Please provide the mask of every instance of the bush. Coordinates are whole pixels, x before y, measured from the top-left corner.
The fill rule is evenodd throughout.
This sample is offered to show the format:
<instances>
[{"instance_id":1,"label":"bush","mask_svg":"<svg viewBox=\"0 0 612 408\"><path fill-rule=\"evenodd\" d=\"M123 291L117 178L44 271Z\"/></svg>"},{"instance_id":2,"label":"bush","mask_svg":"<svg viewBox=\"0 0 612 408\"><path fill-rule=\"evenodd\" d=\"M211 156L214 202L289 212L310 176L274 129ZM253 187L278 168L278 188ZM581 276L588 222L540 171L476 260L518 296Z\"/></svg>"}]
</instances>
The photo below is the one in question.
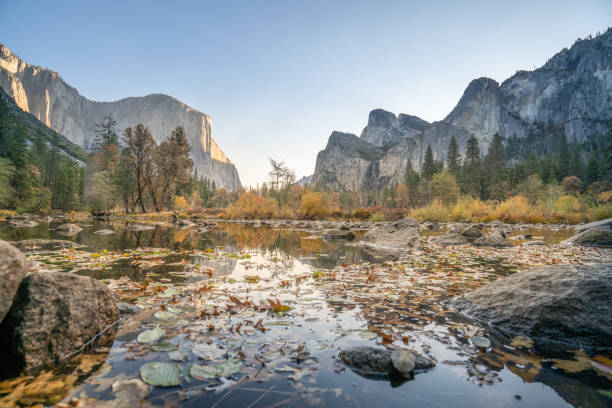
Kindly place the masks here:
<instances>
[{"instance_id":1,"label":"bush","mask_svg":"<svg viewBox=\"0 0 612 408\"><path fill-rule=\"evenodd\" d=\"M587 209L586 216L587 221L597 221L609 218L612 218L612 203L605 203L607 204L600 205Z\"/></svg>"},{"instance_id":2,"label":"bush","mask_svg":"<svg viewBox=\"0 0 612 408\"><path fill-rule=\"evenodd\" d=\"M526 197L520 196L514 196L499 204L495 210L495 218L507 223L517 223L523 221L533 210Z\"/></svg>"},{"instance_id":3,"label":"bush","mask_svg":"<svg viewBox=\"0 0 612 408\"><path fill-rule=\"evenodd\" d=\"M459 194L459 188L456 181L454 175L446 171L444 171L434 175L430 184L432 190L435 197L444 203L451 203L456 201Z\"/></svg>"},{"instance_id":4,"label":"bush","mask_svg":"<svg viewBox=\"0 0 612 408\"><path fill-rule=\"evenodd\" d=\"M555 220L566 223L572 224L581 222L584 218L583 214L582 214L580 201L575 196L566 195L559 198L556 202L554 206L554 216Z\"/></svg>"},{"instance_id":5,"label":"bush","mask_svg":"<svg viewBox=\"0 0 612 408\"><path fill-rule=\"evenodd\" d=\"M329 210L326 206L326 201L325 197L322 193L316 192L310 192L312 193L307 193L302 196L300 203L301 216L305 219L323 219L329 214Z\"/></svg>"},{"instance_id":6,"label":"bush","mask_svg":"<svg viewBox=\"0 0 612 408\"><path fill-rule=\"evenodd\" d=\"M450 217L450 212L448 208L438 200L435 200L426 207L411 210L410 213L411 217L415 218L421 221L435 221L442 222L449 221Z\"/></svg>"},{"instance_id":7,"label":"bush","mask_svg":"<svg viewBox=\"0 0 612 408\"><path fill-rule=\"evenodd\" d=\"M368 220L373 213L373 209L365 207L361 207L354 210L350 213L351 218L359 220Z\"/></svg>"},{"instance_id":8,"label":"bush","mask_svg":"<svg viewBox=\"0 0 612 408\"><path fill-rule=\"evenodd\" d=\"M266 219L275 218L278 212L276 203L274 199L270 198L265 199L261 196L253 192L248 192L246 193L242 193L236 202L228 207L226 214L227 217L233 219L243 218L248 219Z\"/></svg>"},{"instance_id":9,"label":"bush","mask_svg":"<svg viewBox=\"0 0 612 408\"><path fill-rule=\"evenodd\" d=\"M487 221L493 219L494 211L493 207L482 201L468 196L465 196L458 200L456 204L452 207L450 215L451 220L461 222L474 222Z\"/></svg>"},{"instance_id":10,"label":"bush","mask_svg":"<svg viewBox=\"0 0 612 408\"><path fill-rule=\"evenodd\" d=\"M369 217L368 221L373 222L381 222L385 221L385 217L382 213L378 212L375 213L374 213Z\"/></svg>"}]
</instances>

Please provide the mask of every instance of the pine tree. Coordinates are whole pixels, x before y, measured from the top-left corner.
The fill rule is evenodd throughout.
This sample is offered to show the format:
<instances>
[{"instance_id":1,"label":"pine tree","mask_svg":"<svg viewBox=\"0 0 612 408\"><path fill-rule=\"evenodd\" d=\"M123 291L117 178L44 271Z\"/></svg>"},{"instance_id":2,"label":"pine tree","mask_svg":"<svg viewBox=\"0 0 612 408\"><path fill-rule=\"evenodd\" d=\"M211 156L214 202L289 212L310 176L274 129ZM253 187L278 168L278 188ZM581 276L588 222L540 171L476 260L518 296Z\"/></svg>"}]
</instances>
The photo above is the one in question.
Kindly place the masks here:
<instances>
[{"instance_id":1,"label":"pine tree","mask_svg":"<svg viewBox=\"0 0 612 408\"><path fill-rule=\"evenodd\" d=\"M563 133L560 139L559 144L557 168L557 179L560 180L569 175L570 171L570 155L567 140L565 133Z\"/></svg>"},{"instance_id":2,"label":"pine tree","mask_svg":"<svg viewBox=\"0 0 612 408\"><path fill-rule=\"evenodd\" d=\"M589 160L586 171L586 185L588 186L595 182L599 180L600 174L600 166L599 161L596 155L594 153Z\"/></svg>"},{"instance_id":3,"label":"pine tree","mask_svg":"<svg viewBox=\"0 0 612 408\"><path fill-rule=\"evenodd\" d=\"M425 180L430 181L437 170L437 166L434 160L433 153L431 146L432 145L428 145L425 156L421 171L421 177Z\"/></svg>"},{"instance_id":4,"label":"pine tree","mask_svg":"<svg viewBox=\"0 0 612 408\"><path fill-rule=\"evenodd\" d=\"M409 206L416 206L418 199L418 189L420 181L419 173L414 170L410 160L407 161L405 176L404 179L404 183L408 190Z\"/></svg>"},{"instance_id":5,"label":"pine tree","mask_svg":"<svg viewBox=\"0 0 612 408\"><path fill-rule=\"evenodd\" d=\"M569 175L573 175L577 177L582 180L584 176L584 164L582 158L582 151L579 143L574 142L572 146L571 151L571 158L569 171Z\"/></svg>"},{"instance_id":6,"label":"pine tree","mask_svg":"<svg viewBox=\"0 0 612 408\"><path fill-rule=\"evenodd\" d=\"M457 177L459 176L460 168L460 158L459 151L455 136L453 135L449 144L447 153L446 166L450 173Z\"/></svg>"},{"instance_id":7,"label":"pine tree","mask_svg":"<svg viewBox=\"0 0 612 408\"><path fill-rule=\"evenodd\" d=\"M473 197L482 198L482 170L481 155L478 141L473 134L467 141L466 148L465 161L463 167L462 186L465 193L472 195Z\"/></svg>"},{"instance_id":8,"label":"pine tree","mask_svg":"<svg viewBox=\"0 0 612 408\"><path fill-rule=\"evenodd\" d=\"M485 158L483 177L483 181L485 185L485 189L488 197L499 200L503 200L505 197L505 182L507 178L506 169L505 152L503 144L503 138L497 133L496 133L489 145L487 154Z\"/></svg>"}]
</instances>

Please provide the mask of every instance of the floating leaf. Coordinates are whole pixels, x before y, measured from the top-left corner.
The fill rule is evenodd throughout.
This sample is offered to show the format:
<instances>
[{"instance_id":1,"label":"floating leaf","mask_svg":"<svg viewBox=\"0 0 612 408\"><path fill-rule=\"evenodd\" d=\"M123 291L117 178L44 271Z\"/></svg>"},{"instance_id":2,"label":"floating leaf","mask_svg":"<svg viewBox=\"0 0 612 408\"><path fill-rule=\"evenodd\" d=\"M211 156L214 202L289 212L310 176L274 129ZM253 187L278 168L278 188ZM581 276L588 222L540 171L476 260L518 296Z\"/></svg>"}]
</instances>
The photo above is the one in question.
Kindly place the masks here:
<instances>
[{"instance_id":1,"label":"floating leaf","mask_svg":"<svg viewBox=\"0 0 612 408\"><path fill-rule=\"evenodd\" d=\"M255 283L259 282L260 278L258 275L245 275L244 277L245 281L251 283Z\"/></svg>"},{"instance_id":2,"label":"floating leaf","mask_svg":"<svg viewBox=\"0 0 612 408\"><path fill-rule=\"evenodd\" d=\"M227 377L236 373L240 371L242 367L242 362L237 359L229 359L222 363L218 367L218 372L220 377Z\"/></svg>"},{"instance_id":3,"label":"floating leaf","mask_svg":"<svg viewBox=\"0 0 612 408\"><path fill-rule=\"evenodd\" d=\"M318 271L314 271L312 275L313 278L316 279L324 278L325 277L325 273L321 271L317 270Z\"/></svg>"},{"instance_id":4,"label":"floating leaf","mask_svg":"<svg viewBox=\"0 0 612 408\"><path fill-rule=\"evenodd\" d=\"M479 348L488 349L491 345L491 343L489 339L481 336L475 336L471 338L473 345Z\"/></svg>"},{"instance_id":5,"label":"floating leaf","mask_svg":"<svg viewBox=\"0 0 612 408\"><path fill-rule=\"evenodd\" d=\"M370 340L374 339L378 337L378 334L374 332L370 331L364 331L366 330L362 331L359 331L358 333L359 337L360 337L365 340Z\"/></svg>"},{"instance_id":6,"label":"floating leaf","mask_svg":"<svg viewBox=\"0 0 612 408\"><path fill-rule=\"evenodd\" d=\"M342 304L346 303L346 300L342 298L336 297L331 297L327 299L328 302L334 304Z\"/></svg>"},{"instance_id":7,"label":"floating leaf","mask_svg":"<svg viewBox=\"0 0 612 408\"><path fill-rule=\"evenodd\" d=\"M151 363L147 363L140 367L139 373L142 380L146 383L150 385L164 387L180 386L180 369L178 365L170 363L153 362Z\"/></svg>"},{"instance_id":8,"label":"floating leaf","mask_svg":"<svg viewBox=\"0 0 612 408\"><path fill-rule=\"evenodd\" d=\"M174 288L169 288L159 295L159 296L163 298L170 298L181 294L182 293Z\"/></svg>"},{"instance_id":9,"label":"floating leaf","mask_svg":"<svg viewBox=\"0 0 612 408\"><path fill-rule=\"evenodd\" d=\"M521 336L518 336L514 337L511 343L511 346L517 348L532 348L534 345L533 341L529 338Z\"/></svg>"},{"instance_id":10,"label":"floating leaf","mask_svg":"<svg viewBox=\"0 0 612 408\"><path fill-rule=\"evenodd\" d=\"M165 333L163 330L158 327L154 328L156 329L148 330L144 331L139 334L137 338L137 341L141 343L151 343L156 341L164 335Z\"/></svg>"},{"instance_id":11,"label":"floating leaf","mask_svg":"<svg viewBox=\"0 0 612 408\"><path fill-rule=\"evenodd\" d=\"M175 361L186 361L188 358L184 353L179 350L174 350L176 351L170 351L168 354L169 358Z\"/></svg>"},{"instance_id":12,"label":"floating leaf","mask_svg":"<svg viewBox=\"0 0 612 408\"><path fill-rule=\"evenodd\" d=\"M169 311L159 311L155 313L154 312L154 317L155 317L161 320L170 320L174 318L175 316L175 314Z\"/></svg>"},{"instance_id":13,"label":"floating leaf","mask_svg":"<svg viewBox=\"0 0 612 408\"><path fill-rule=\"evenodd\" d=\"M605 390L601 389L597 391L599 392L598 393L608 398L612 399L612 390Z\"/></svg>"},{"instance_id":14,"label":"floating leaf","mask_svg":"<svg viewBox=\"0 0 612 408\"><path fill-rule=\"evenodd\" d=\"M178 350L178 347L172 344L168 343L157 343L152 346L152 350L162 352L168 352Z\"/></svg>"},{"instance_id":15,"label":"floating leaf","mask_svg":"<svg viewBox=\"0 0 612 408\"><path fill-rule=\"evenodd\" d=\"M217 375L217 369L215 366L209 365L206 366L192 365L190 369L190 375L194 378L200 380L206 380L215 378Z\"/></svg>"},{"instance_id":16,"label":"floating leaf","mask_svg":"<svg viewBox=\"0 0 612 408\"><path fill-rule=\"evenodd\" d=\"M597 361L591 360L590 363L593 367L602 372L609 375L612 375L612 367L605 364L603 364Z\"/></svg>"}]
</instances>

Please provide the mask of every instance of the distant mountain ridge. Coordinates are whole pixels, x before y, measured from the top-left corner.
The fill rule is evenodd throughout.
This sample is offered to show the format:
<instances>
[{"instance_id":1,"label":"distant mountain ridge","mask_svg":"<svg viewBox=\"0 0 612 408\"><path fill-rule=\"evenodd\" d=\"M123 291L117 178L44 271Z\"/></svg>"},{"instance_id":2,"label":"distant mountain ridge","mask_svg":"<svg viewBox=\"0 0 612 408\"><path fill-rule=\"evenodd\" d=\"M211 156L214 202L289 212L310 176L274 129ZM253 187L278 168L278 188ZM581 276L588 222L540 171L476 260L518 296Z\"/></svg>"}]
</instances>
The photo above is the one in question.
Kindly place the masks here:
<instances>
[{"instance_id":1,"label":"distant mountain ridge","mask_svg":"<svg viewBox=\"0 0 612 408\"><path fill-rule=\"evenodd\" d=\"M175 127L180 125L184 127L192 148L191 154L199 176L204 176L215 182L217 186L232 190L242 188L237 169L220 148L212 137L211 121L209 116L184 104L175 98L161 94L154 94L142 97L130 97L112 102L98 102L89 100L63 81L59 74L50 70L29 64L19 58L0 43L0 85L23 111L30 113L46 125L66 137L72 142L86 149L92 149L95 138L95 123L99 123L107 115L111 115L117 122L118 130L141 123L148 127L158 142L166 138Z\"/></svg>"},{"instance_id":2,"label":"distant mountain ridge","mask_svg":"<svg viewBox=\"0 0 612 408\"><path fill-rule=\"evenodd\" d=\"M523 140L530 134L545 134L547 128L562 128L569 141L585 142L605 134L612 114L612 28L594 38L577 41L570 49L564 49L548 60L546 64L533 71L520 71L500 84L491 78L479 78L470 82L455 108L442 120L431 124L417 117L403 114L398 115L379 109L372 111L360 138L352 134L333 132L325 149L318 154L312 183L342 190L355 190L363 188L380 188L393 181L401 184L408 159L417 170L422 164L427 146L431 145L436 159L444 159L452 136L456 138L461 152L471 134L478 138L481 150L485 151L494 134L498 133L508 140Z\"/></svg>"}]
</instances>

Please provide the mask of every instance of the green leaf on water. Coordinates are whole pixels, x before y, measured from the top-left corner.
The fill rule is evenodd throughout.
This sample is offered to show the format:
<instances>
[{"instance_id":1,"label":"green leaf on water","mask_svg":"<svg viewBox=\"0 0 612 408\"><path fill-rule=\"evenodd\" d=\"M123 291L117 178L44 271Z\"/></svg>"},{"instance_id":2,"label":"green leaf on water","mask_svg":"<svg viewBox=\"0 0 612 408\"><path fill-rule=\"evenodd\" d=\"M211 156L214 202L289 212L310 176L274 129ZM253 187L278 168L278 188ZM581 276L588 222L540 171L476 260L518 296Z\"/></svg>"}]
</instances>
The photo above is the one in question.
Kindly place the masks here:
<instances>
[{"instance_id":1,"label":"green leaf on water","mask_svg":"<svg viewBox=\"0 0 612 408\"><path fill-rule=\"evenodd\" d=\"M156 329L148 330L144 331L139 334L137 338L137 341L141 343L151 343L156 341L164 335L165 333L163 330L158 327L154 328Z\"/></svg>"},{"instance_id":2,"label":"green leaf on water","mask_svg":"<svg viewBox=\"0 0 612 408\"><path fill-rule=\"evenodd\" d=\"M194 378L200 380L214 379L217 375L217 368L212 365L201 366L197 365L192 365L190 369L190 375Z\"/></svg>"},{"instance_id":3,"label":"green leaf on water","mask_svg":"<svg viewBox=\"0 0 612 408\"><path fill-rule=\"evenodd\" d=\"M180 386L180 369L178 365L170 363L153 362L151 363L147 363L140 367L139 372L141 379L146 383L150 385L164 387Z\"/></svg>"},{"instance_id":4,"label":"green leaf on water","mask_svg":"<svg viewBox=\"0 0 612 408\"><path fill-rule=\"evenodd\" d=\"M318 271L314 271L312 275L313 278L316 279L324 278L325 277L325 273L321 271L317 270Z\"/></svg>"},{"instance_id":5,"label":"green leaf on water","mask_svg":"<svg viewBox=\"0 0 612 408\"><path fill-rule=\"evenodd\" d=\"M364 331L359 331L358 336L365 340L370 340L374 339L378 337L378 334L374 332L370 331Z\"/></svg>"},{"instance_id":6,"label":"green leaf on water","mask_svg":"<svg viewBox=\"0 0 612 408\"><path fill-rule=\"evenodd\" d=\"M489 339L481 336L475 336L471 338L471 340L474 345L475 346L479 348L483 348L485 349L490 347L491 343Z\"/></svg>"},{"instance_id":7,"label":"green leaf on water","mask_svg":"<svg viewBox=\"0 0 612 408\"><path fill-rule=\"evenodd\" d=\"M602 389L598 390L598 393L608 398L612 399L612 389L610 390L605 390Z\"/></svg>"},{"instance_id":8,"label":"green leaf on water","mask_svg":"<svg viewBox=\"0 0 612 408\"><path fill-rule=\"evenodd\" d=\"M171 312L167 311L156 311L158 312L154 313L154 317L155 317L161 320L170 320L174 318L175 316L175 314Z\"/></svg>"},{"instance_id":9,"label":"green leaf on water","mask_svg":"<svg viewBox=\"0 0 612 408\"><path fill-rule=\"evenodd\" d=\"M172 344L163 342L155 344L151 347L153 351L168 352L178 350L178 347Z\"/></svg>"},{"instance_id":10,"label":"green leaf on water","mask_svg":"<svg viewBox=\"0 0 612 408\"><path fill-rule=\"evenodd\" d=\"M242 367L242 361L235 359L229 359L222 363L218 367L218 376L222 377L226 377L234 374L240 371Z\"/></svg>"},{"instance_id":11,"label":"green leaf on water","mask_svg":"<svg viewBox=\"0 0 612 408\"><path fill-rule=\"evenodd\" d=\"M192 365L190 369L190 373L192 377L201 380L205 380L220 377L227 377L232 375L240 371L243 365L241 361L237 359L229 359L218 365L205 365L207 366Z\"/></svg>"}]
</instances>

